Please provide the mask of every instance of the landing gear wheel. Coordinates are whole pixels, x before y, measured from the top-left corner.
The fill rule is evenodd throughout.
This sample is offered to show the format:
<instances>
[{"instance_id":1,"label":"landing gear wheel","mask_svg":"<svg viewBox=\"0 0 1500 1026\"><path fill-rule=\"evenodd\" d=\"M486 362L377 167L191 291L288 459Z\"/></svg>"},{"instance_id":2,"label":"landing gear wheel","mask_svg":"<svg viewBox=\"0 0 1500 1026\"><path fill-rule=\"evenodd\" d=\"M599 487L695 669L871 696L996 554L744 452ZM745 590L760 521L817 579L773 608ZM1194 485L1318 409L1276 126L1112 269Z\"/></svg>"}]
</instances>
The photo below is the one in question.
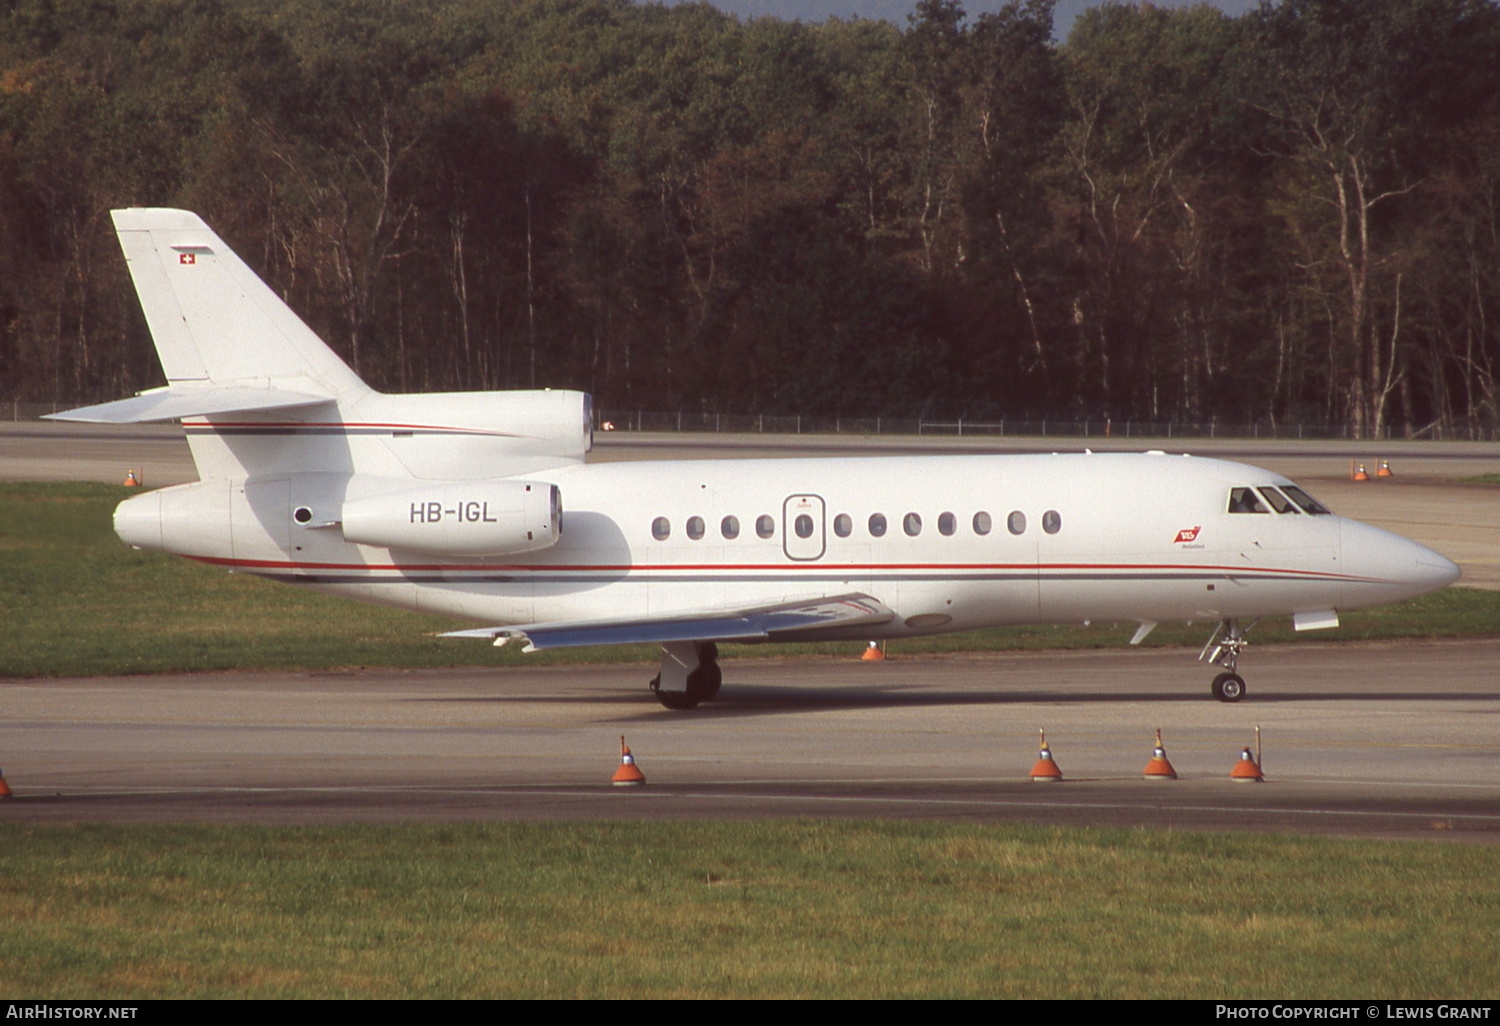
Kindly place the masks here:
<instances>
[{"instance_id":1,"label":"landing gear wheel","mask_svg":"<svg viewBox=\"0 0 1500 1026\"><path fill-rule=\"evenodd\" d=\"M694 708L702 702L713 698L719 693L723 680L722 672L717 662L718 648L714 642L700 642L695 644L692 655L698 665L686 675L685 691L665 690L661 687L663 673L658 674L650 681L650 686L661 705L672 710L686 710ZM687 655L679 652L670 656L679 665L688 665ZM664 645L664 673L666 669L668 653Z\"/></svg>"},{"instance_id":2,"label":"landing gear wheel","mask_svg":"<svg viewBox=\"0 0 1500 1026\"><path fill-rule=\"evenodd\" d=\"M718 649L715 642L707 642L698 644L698 654L701 666L688 676L688 694L697 696L700 701L712 699L719 693L723 679L722 672L717 662Z\"/></svg>"},{"instance_id":3,"label":"landing gear wheel","mask_svg":"<svg viewBox=\"0 0 1500 1026\"><path fill-rule=\"evenodd\" d=\"M688 676L688 695L694 697L699 701L712 699L719 693L722 683L722 672L716 663L708 663Z\"/></svg>"},{"instance_id":4,"label":"landing gear wheel","mask_svg":"<svg viewBox=\"0 0 1500 1026\"><path fill-rule=\"evenodd\" d=\"M690 686L687 692L678 692L664 691L660 689L661 674L657 674L649 683L649 687L656 696L660 704L670 710L686 710L694 708L700 703L701 697L695 694L691 686L691 677L689 682Z\"/></svg>"},{"instance_id":5,"label":"landing gear wheel","mask_svg":"<svg viewBox=\"0 0 1500 1026\"><path fill-rule=\"evenodd\" d=\"M1227 672L1214 677L1211 687L1213 695L1222 702L1230 703L1237 702L1243 697L1246 689L1245 682L1237 673Z\"/></svg>"},{"instance_id":6,"label":"landing gear wheel","mask_svg":"<svg viewBox=\"0 0 1500 1026\"><path fill-rule=\"evenodd\" d=\"M659 702L662 706L670 710L678 711L694 709L701 701L690 693L682 693L662 691L658 690L656 694Z\"/></svg>"}]
</instances>

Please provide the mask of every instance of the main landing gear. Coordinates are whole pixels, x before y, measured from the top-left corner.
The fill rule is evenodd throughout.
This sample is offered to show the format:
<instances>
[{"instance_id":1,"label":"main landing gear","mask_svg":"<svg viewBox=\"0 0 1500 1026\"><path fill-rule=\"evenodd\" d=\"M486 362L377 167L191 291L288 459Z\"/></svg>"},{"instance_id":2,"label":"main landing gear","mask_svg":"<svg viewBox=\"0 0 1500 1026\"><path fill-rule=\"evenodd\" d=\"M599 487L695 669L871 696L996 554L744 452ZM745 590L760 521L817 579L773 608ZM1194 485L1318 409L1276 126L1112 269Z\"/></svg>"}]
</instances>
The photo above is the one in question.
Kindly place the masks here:
<instances>
[{"instance_id":1,"label":"main landing gear","mask_svg":"<svg viewBox=\"0 0 1500 1026\"><path fill-rule=\"evenodd\" d=\"M1214 697L1223 702L1237 702L1244 696L1246 688L1244 679L1236 672L1237 660L1242 649L1248 645L1246 637L1247 630L1241 628L1238 620L1233 618L1222 621L1200 654L1200 659L1206 659L1212 664L1224 667L1227 672L1220 673L1212 680L1211 689Z\"/></svg>"},{"instance_id":2,"label":"main landing gear","mask_svg":"<svg viewBox=\"0 0 1500 1026\"><path fill-rule=\"evenodd\" d=\"M662 644L661 671L650 681L650 687L661 704L668 709L683 710L695 708L700 702L711 699L717 695L722 684L722 672L717 662L718 650L715 642L678 642Z\"/></svg>"}]
</instances>

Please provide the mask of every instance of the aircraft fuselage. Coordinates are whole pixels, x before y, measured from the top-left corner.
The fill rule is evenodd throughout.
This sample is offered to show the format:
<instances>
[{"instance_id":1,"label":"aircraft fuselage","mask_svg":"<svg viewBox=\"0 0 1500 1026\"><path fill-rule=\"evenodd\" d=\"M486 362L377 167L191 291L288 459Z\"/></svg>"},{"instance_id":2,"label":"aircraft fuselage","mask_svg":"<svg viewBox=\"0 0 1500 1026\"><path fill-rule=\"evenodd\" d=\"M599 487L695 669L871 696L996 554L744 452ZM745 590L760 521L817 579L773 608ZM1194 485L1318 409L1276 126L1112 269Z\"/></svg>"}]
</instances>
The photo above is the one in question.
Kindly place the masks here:
<instances>
[{"instance_id":1,"label":"aircraft fuselage","mask_svg":"<svg viewBox=\"0 0 1500 1026\"><path fill-rule=\"evenodd\" d=\"M1312 514L1289 502L1280 514L1257 492L1259 511L1231 511L1234 489L1284 489L1288 479L1248 465L1171 454L1084 454L686 461L571 465L517 479L558 490L564 507L555 544L520 556L458 558L345 542L338 515L353 495L380 494L383 479L347 474L282 474L243 482L202 482L141 496L122 505L116 523L125 541L342 595L501 624L585 620L605 609L664 615L863 592L878 596L896 615L882 627L836 627L808 637L895 637L1014 624L1084 621L1218 620L1351 609L1421 594L1457 576L1448 560L1400 536L1331 513ZM454 483L389 482L391 514L415 532L481 527L495 514L482 481Z\"/></svg>"}]
</instances>

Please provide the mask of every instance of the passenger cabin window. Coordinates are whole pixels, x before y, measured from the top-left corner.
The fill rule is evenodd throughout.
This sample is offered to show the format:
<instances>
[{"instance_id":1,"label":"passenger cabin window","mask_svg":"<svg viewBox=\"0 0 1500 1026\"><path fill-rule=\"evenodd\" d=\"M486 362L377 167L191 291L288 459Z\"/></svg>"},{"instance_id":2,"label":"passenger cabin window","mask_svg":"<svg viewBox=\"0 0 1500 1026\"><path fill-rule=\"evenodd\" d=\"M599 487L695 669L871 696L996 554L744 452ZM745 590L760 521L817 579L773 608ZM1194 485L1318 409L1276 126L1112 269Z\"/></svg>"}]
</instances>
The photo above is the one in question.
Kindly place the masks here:
<instances>
[{"instance_id":1,"label":"passenger cabin window","mask_svg":"<svg viewBox=\"0 0 1500 1026\"><path fill-rule=\"evenodd\" d=\"M1331 515L1331 511L1309 495L1299 487L1292 485L1283 485L1282 489L1291 499L1307 513L1313 515Z\"/></svg>"},{"instance_id":2,"label":"passenger cabin window","mask_svg":"<svg viewBox=\"0 0 1500 1026\"><path fill-rule=\"evenodd\" d=\"M870 516L868 522L868 529L871 536L876 537L883 537L887 529L887 523L886 518L883 514L875 513Z\"/></svg>"},{"instance_id":3,"label":"passenger cabin window","mask_svg":"<svg viewBox=\"0 0 1500 1026\"><path fill-rule=\"evenodd\" d=\"M758 517L756 523L756 531L758 536L763 539L768 539L772 537L774 533L774 519L769 515L762 514Z\"/></svg>"},{"instance_id":4,"label":"passenger cabin window","mask_svg":"<svg viewBox=\"0 0 1500 1026\"><path fill-rule=\"evenodd\" d=\"M1060 512L1053 510L1049 510L1044 513L1042 520L1042 526L1044 531L1048 534L1056 534L1060 531L1061 525L1061 521Z\"/></svg>"},{"instance_id":5,"label":"passenger cabin window","mask_svg":"<svg viewBox=\"0 0 1500 1026\"><path fill-rule=\"evenodd\" d=\"M852 532L852 518L847 514L838 514L834 519L834 531L837 536L842 538L846 538L850 536Z\"/></svg>"},{"instance_id":6,"label":"passenger cabin window","mask_svg":"<svg viewBox=\"0 0 1500 1026\"><path fill-rule=\"evenodd\" d=\"M1268 514L1269 510L1260 500L1253 489L1246 487L1240 487L1231 489L1227 511L1232 514L1248 513L1257 514Z\"/></svg>"},{"instance_id":7,"label":"passenger cabin window","mask_svg":"<svg viewBox=\"0 0 1500 1026\"><path fill-rule=\"evenodd\" d=\"M1279 515L1288 513L1297 514L1301 511L1284 495L1275 488L1271 487L1261 487L1257 489L1261 495Z\"/></svg>"},{"instance_id":8,"label":"passenger cabin window","mask_svg":"<svg viewBox=\"0 0 1500 1026\"><path fill-rule=\"evenodd\" d=\"M914 537L919 535L922 529L922 522L920 516L915 513L907 513L903 519L903 530L909 536Z\"/></svg>"},{"instance_id":9,"label":"passenger cabin window","mask_svg":"<svg viewBox=\"0 0 1500 1026\"><path fill-rule=\"evenodd\" d=\"M797 536L804 539L811 537L814 529L814 525L813 518L807 514L799 514L794 521L794 530Z\"/></svg>"},{"instance_id":10,"label":"passenger cabin window","mask_svg":"<svg viewBox=\"0 0 1500 1026\"><path fill-rule=\"evenodd\" d=\"M671 532L669 520L665 517L656 517L652 523L652 533L654 538L659 541L664 541L669 537Z\"/></svg>"},{"instance_id":11,"label":"passenger cabin window","mask_svg":"<svg viewBox=\"0 0 1500 1026\"><path fill-rule=\"evenodd\" d=\"M945 512L939 515L938 524L938 528L941 534L945 536L950 536L954 534L956 530L956 518L954 514L950 512Z\"/></svg>"},{"instance_id":12,"label":"passenger cabin window","mask_svg":"<svg viewBox=\"0 0 1500 1026\"><path fill-rule=\"evenodd\" d=\"M1023 512L1019 511L1012 511L1007 518L1007 526L1009 531L1014 535L1020 535L1024 533L1026 529L1026 518Z\"/></svg>"},{"instance_id":13,"label":"passenger cabin window","mask_svg":"<svg viewBox=\"0 0 1500 1026\"><path fill-rule=\"evenodd\" d=\"M724 538L730 540L737 538L740 532L740 525L737 517L731 515L723 518L721 522L721 533Z\"/></svg>"},{"instance_id":14,"label":"passenger cabin window","mask_svg":"<svg viewBox=\"0 0 1500 1026\"><path fill-rule=\"evenodd\" d=\"M975 513L972 523L973 529L976 534L981 536L989 534L992 529L992 519L990 513L983 511Z\"/></svg>"},{"instance_id":15,"label":"passenger cabin window","mask_svg":"<svg viewBox=\"0 0 1500 1026\"><path fill-rule=\"evenodd\" d=\"M704 536L705 530L705 526L703 518L698 516L691 516L686 523L686 532L689 538L693 540L699 540Z\"/></svg>"}]
</instances>

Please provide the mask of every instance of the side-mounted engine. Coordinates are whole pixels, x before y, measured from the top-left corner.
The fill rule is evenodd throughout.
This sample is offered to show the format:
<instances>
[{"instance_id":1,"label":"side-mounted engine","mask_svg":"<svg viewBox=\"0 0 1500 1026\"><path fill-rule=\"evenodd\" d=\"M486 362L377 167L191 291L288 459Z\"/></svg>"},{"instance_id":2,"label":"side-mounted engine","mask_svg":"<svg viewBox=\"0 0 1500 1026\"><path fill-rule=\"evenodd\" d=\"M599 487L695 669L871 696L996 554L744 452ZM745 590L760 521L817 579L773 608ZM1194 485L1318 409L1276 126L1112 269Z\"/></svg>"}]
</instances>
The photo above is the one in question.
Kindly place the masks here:
<instances>
[{"instance_id":1,"label":"side-mounted engine","mask_svg":"<svg viewBox=\"0 0 1500 1026\"><path fill-rule=\"evenodd\" d=\"M146 493L121 502L114 515L115 530L129 545L186 556L247 562L324 564L353 558L345 543L444 558L481 558L536 552L556 544L562 532L562 499L557 485L542 481L515 479L417 481L360 475L305 473L237 480L213 479Z\"/></svg>"},{"instance_id":2,"label":"side-mounted engine","mask_svg":"<svg viewBox=\"0 0 1500 1026\"><path fill-rule=\"evenodd\" d=\"M503 480L431 483L343 503L340 527L346 542L449 556L474 557L526 553L550 547L560 538L562 514L561 498L558 486L539 482ZM293 522L312 521L313 510L303 505L292 511Z\"/></svg>"}]
</instances>

